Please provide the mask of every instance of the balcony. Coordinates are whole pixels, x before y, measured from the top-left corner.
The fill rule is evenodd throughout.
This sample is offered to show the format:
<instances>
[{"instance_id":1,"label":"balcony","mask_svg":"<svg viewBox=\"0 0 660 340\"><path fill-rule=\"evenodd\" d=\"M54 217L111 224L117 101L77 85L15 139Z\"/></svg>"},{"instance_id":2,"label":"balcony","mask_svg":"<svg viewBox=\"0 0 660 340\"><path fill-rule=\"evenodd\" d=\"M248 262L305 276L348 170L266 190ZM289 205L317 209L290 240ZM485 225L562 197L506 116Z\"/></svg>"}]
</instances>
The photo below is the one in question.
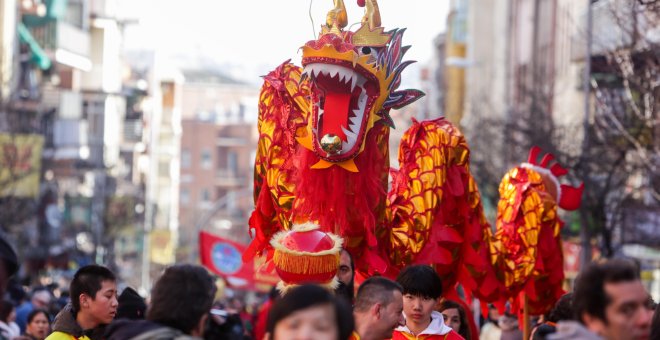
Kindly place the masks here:
<instances>
[{"instance_id":1,"label":"balcony","mask_svg":"<svg viewBox=\"0 0 660 340\"><path fill-rule=\"evenodd\" d=\"M56 108L58 118L67 119L80 119L82 116L82 110L83 104L81 92L63 90L61 89L44 89L42 99L42 104L44 108Z\"/></svg>"},{"instance_id":2,"label":"balcony","mask_svg":"<svg viewBox=\"0 0 660 340\"><path fill-rule=\"evenodd\" d=\"M143 131L143 124L141 119L128 119L124 121L124 142L135 143L142 141Z\"/></svg>"},{"instance_id":3,"label":"balcony","mask_svg":"<svg viewBox=\"0 0 660 340\"><path fill-rule=\"evenodd\" d=\"M215 183L217 186L228 187L238 187L247 186L246 177L244 176L240 176L237 171L229 169L219 169L216 173Z\"/></svg>"},{"instance_id":4,"label":"balcony","mask_svg":"<svg viewBox=\"0 0 660 340\"><path fill-rule=\"evenodd\" d=\"M88 128L87 121L70 119L56 119L54 123L53 134L53 143L52 148L48 148L44 150L44 157L59 160L87 160L90 156L90 149L87 132Z\"/></svg>"},{"instance_id":5,"label":"balcony","mask_svg":"<svg viewBox=\"0 0 660 340\"><path fill-rule=\"evenodd\" d=\"M59 62L74 67L82 69L91 68L91 61L89 60L90 50L90 37L89 33L81 29L61 20L49 21L40 26L34 26L29 28L30 32L37 43Z\"/></svg>"},{"instance_id":6,"label":"balcony","mask_svg":"<svg viewBox=\"0 0 660 340\"><path fill-rule=\"evenodd\" d=\"M248 146L249 144L247 139L246 138L236 137L218 137L216 140L216 145L220 147L239 147Z\"/></svg>"}]
</instances>

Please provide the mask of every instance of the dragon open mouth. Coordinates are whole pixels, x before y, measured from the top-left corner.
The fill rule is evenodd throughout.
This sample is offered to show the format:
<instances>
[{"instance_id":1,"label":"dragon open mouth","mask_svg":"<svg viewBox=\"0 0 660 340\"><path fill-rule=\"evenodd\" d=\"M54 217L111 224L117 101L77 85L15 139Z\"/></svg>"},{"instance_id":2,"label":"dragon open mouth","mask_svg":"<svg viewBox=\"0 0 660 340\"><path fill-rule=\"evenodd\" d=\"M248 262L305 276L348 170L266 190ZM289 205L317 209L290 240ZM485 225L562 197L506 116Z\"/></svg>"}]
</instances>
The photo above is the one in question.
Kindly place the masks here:
<instances>
[{"instance_id":1,"label":"dragon open mouth","mask_svg":"<svg viewBox=\"0 0 660 340\"><path fill-rule=\"evenodd\" d=\"M371 74L359 72L354 69L340 65L311 61L304 68L303 75L310 78L313 106L313 131L314 147L323 159L336 162L341 161L354 157L359 150L364 138L369 112L378 93L377 81L373 81Z\"/></svg>"}]
</instances>

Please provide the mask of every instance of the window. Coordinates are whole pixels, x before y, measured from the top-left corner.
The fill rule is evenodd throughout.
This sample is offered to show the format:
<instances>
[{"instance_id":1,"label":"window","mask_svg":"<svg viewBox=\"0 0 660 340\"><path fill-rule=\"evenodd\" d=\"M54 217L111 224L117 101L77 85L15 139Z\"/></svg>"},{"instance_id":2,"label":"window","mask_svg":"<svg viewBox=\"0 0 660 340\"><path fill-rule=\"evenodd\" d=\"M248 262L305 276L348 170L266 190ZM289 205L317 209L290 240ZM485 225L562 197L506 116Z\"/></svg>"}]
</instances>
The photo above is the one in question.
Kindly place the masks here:
<instances>
[{"instance_id":1,"label":"window","mask_svg":"<svg viewBox=\"0 0 660 340\"><path fill-rule=\"evenodd\" d=\"M188 189L184 188L181 190L180 197L180 203L183 205L185 205L189 204L190 200L190 193Z\"/></svg>"},{"instance_id":2,"label":"window","mask_svg":"<svg viewBox=\"0 0 660 340\"><path fill-rule=\"evenodd\" d=\"M181 167L184 169L189 169L191 165L191 155L190 150L186 149L183 149L181 153Z\"/></svg>"},{"instance_id":3,"label":"window","mask_svg":"<svg viewBox=\"0 0 660 340\"><path fill-rule=\"evenodd\" d=\"M238 154L234 151L229 151L227 155L227 167L230 173L236 176L238 175Z\"/></svg>"},{"instance_id":4,"label":"window","mask_svg":"<svg viewBox=\"0 0 660 340\"><path fill-rule=\"evenodd\" d=\"M207 189L202 189L201 194L201 200L203 203L207 203L211 201L210 194L209 190Z\"/></svg>"},{"instance_id":5,"label":"window","mask_svg":"<svg viewBox=\"0 0 660 340\"><path fill-rule=\"evenodd\" d=\"M164 161L160 160L158 164L158 170L159 176L164 177L169 177L170 175L170 164L168 161Z\"/></svg>"},{"instance_id":6,"label":"window","mask_svg":"<svg viewBox=\"0 0 660 340\"><path fill-rule=\"evenodd\" d=\"M85 29L84 7L83 1L79 0L75 0L73 1L69 1L65 2L66 10L64 14L64 21L76 27L81 29Z\"/></svg>"},{"instance_id":7,"label":"window","mask_svg":"<svg viewBox=\"0 0 660 340\"><path fill-rule=\"evenodd\" d=\"M227 190L225 189L218 188L217 190L216 188L216 196L219 200L224 198L227 194Z\"/></svg>"},{"instance_id":8,"label":"window","mask_svg":"<svg viewBox=\"0 0 660 340\"><path fill-rule=\"evenodd\" d=\"M207 149L206 149L202 151L201 156L201 167L204 169L211 169L212 167L211 152Z\"/></svg>"}]
</instances>

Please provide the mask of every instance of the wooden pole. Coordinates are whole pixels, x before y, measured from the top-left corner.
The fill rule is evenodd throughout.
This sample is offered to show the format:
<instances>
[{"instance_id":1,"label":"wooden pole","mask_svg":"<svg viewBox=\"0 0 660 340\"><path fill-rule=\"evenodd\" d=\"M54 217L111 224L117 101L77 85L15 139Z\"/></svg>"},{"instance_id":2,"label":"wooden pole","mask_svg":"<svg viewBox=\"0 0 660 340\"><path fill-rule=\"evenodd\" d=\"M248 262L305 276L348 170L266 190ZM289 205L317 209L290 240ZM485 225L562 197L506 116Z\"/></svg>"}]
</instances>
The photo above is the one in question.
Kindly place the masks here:
<instances>
[{"instance_id":1,"label":"wooden pole","mask_svg":"<svg viewBox=\"0 0 660 340\"><path fill-rule=\"evenodd\" d=\"M529 311L528 304L528 298L526 294L525 293L523 299L524 299L523 320L522 319L523 327L523 339L525 340L529 340L531 336L530 321Z\"/></svg>"}]
</instances>

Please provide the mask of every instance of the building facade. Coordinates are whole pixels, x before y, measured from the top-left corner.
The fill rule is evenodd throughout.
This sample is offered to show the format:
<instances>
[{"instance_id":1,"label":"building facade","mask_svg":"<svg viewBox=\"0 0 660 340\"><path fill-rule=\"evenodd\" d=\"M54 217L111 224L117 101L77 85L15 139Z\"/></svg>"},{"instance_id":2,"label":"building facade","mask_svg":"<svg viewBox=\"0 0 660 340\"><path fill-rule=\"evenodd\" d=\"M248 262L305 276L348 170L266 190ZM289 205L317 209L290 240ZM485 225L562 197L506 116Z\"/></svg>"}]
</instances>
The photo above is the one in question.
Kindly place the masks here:
<instances>
[{"instance_id":1,"label":"building facade","mask_svg":"<svg viewBox=\"0 0 660 340\"><path fill-rule=\"evenodd\" d=\"M247 243L250 237L246 234L248 217L253 208L252 190L255 153L258 136L257 121L258 89L253 86L236 82L212 71L185 71L186 80L183 91L183 102L184 114L181 150L180 223L181 223L180 244L177 259L195 261L198 255L197 241L198 233L202 230L206 230L240 243Z\"/></svg>"}]
</instances>

